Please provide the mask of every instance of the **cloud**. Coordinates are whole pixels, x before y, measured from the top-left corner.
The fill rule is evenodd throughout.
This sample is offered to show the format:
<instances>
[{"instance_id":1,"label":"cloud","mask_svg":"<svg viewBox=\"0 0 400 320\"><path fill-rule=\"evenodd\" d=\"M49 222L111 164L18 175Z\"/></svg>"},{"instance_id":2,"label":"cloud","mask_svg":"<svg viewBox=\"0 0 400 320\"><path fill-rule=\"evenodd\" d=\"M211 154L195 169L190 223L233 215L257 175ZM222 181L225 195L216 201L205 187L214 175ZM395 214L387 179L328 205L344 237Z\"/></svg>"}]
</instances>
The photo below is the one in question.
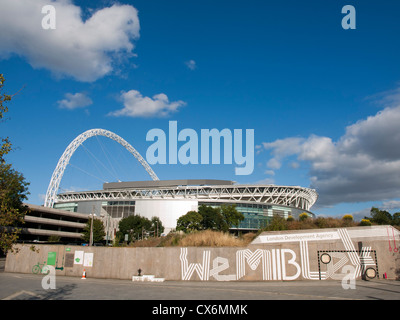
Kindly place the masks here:
<instances>
[{"instance_id":1,"label":"cloud","mask_svg":"<svg viewBox=\"0 0 400 320\"><path fill-rule=\"evenodd\" d=\"M94 12L84 22L82 18L83 13L80 7L76 6L69 0L57 0L50 2L46 0L2 0L0 12L0 36L0 58L7 58L14 54L24 57L33 68L38 69L43 68L49 70L58 77L68 76L80 81L91 82L103 77L113 72L121 61L133 55L134 45L132 41L139 38L139 25L138 12L133 6L115 4L111 6ZM49 4L53 5L56 13L56 29L42 29L42 20L46 15L42 13L42 7Z\"/></svg>"},{"instance_id":2,"label":"cloud","mask_svg":"<svg viewBox=\"0 0 400 320\"><path fill-rule=\"evenodd\" d=\"M366 101L367 100L371 101L379 105L389 107L395 107L400 104L400 85L399 87L394 89L385 91L371 96L366 97Z\"/></svg>"},{"instance_id":3,"label":"cloud","mask_svg":"<svg viewBox=\"0 0 400 320\"><path fill-rule=\"evenodd\" d=\"M382 210L389 210L387 211L395 210L399 210L400 208L400 200L386 200L388 201L383 201L382 206L378 207Z\"/></svg>"},{"instance_id":4,"label":"cloud","mask_svg":"<svg viewBox=\"0 0 400 320\"><path fill-rule=\"evenodd\" d=\"M185 64L190 70L195 70L197 67L196 62L193 60L188 60L190 61L186 61Z\"/></svg>"},{"instance_id":5,"label":"cloud","mask_svg":"<svg viewBox=\"0 0 400 320\"><path fill-rule=\"evenodd\" d=\"M370 209L372 208L366 208L355 212L347 213L350 214L353 216L354 221L360 221L366 217L371 217L370 213Z\"/></svg>"},{"instance_id":6,"label":"cloud","mask_svg":"<svg viewBox=\"0 0 400 320\"><path fill-rule=\"evenodd\" d=\"M139 91L131 90L127 92L122 92L120 97L123 102L124 108L110 113L107 115L114 116L143 117L162 117L167 116L172 113L177 111L179 107L186 105L186 103L182 101L169 102L168 96L163 93L157 94L152 97L143 97Z\"/></svg>"},{"instance_id":7,"label":"cloud","mask_svg":"<svg viewBox=\"0 0 400 320\"><path fill-rule=\"evenodd\" d=\"M328 206L346 202L380 201L393 199L399 197L400 181L400 132L399 128L400 118L400 104L399 106L386 108L376 114L347 127L343 136L336 142L327 137L312 135L307 138L290 137L263 144L264 149L269 150L272 156L267 165L271 169L279 169L283 161L290 156L297 156L297 162L306 162L310 164L309 171L310 187L315 188L319 194L318 206Z\"/></svg>"},{"instance_id":8,"label":"cloud","mask_svg":"<svg viewBox=\"0 0 400 320\"><path fill-rule=\"evenodd\" d=\"M65 94L65 99L57 101L59 108L72 110L78 108L82 108L91 105L93 102L86 94L82 93L76 93L74 94L68 93Z\"/></svg>"}]
</instances>

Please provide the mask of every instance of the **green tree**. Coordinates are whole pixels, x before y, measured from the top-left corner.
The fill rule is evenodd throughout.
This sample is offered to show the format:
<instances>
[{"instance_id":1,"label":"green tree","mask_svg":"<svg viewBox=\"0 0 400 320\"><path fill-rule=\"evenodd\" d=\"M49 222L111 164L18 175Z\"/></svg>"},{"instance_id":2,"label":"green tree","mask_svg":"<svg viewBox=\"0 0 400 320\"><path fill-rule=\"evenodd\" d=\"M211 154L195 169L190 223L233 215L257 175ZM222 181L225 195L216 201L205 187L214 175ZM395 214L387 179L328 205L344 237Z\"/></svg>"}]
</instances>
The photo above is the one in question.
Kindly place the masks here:
<instances>
[{"instance_id":1,"label":"green tree","mask_svg":"<svg viewBox=\"0 0 400 320\"><path fill-rule=\"evenodd\" d=\"M215 208L214 208L210 206L201 205L198 209L198 213L202 216L202 229L204 230L208 229L213 230L221 230L227 228L224 224L223 218L221 213L221 209L219 207Z\"/></svg>"},{"instance_id":2,"label":"green tree","mask_svg":"<svg viewBox=\"0 0 400 320\"><path fill-rule=\"evenodd\" d=\"M227 232L234 226L238 226L239 224L244 218L243 214L237 211L234 205L222 205L219 207L214 208L210 206L200 205L197 212L195 211L190 211L186 214L180 217L177 222L177 230L181 230L185 232L188 232L196 230L204 230L208 229L213 230Z\"/></svg>"},{"instance_id":3,"label":"green tree","mask_svg":"<svg viewBox=\"0 0 400 320\"><path fill-rule=\"evenodd\" d=\"M393 220L392 218L393 224L394 225L395 225L399 226L400 224L400 212L397 212L393 214Z\"/></svg>"},{"instance_id":4,"label":"green tree","mask_svg":"<svg viewBox=\"0 0 400 320\"><path fill-rule=\"evenodd\" d=\"M369 220L373 223L375 223L381 225L385 225L385 224L389 225L392 224L393 220L392 222L393 219L391 215L388 211L377 209L379 208L373 207L372 207L370 211L370 216L371 214L372 219Z\"/></svg>"},{"instance_id":5,"label":"green tree","mask_svg":"<svg viewBox=\"0 0 400 320\"><path fill-rule=\"evenodd\" d=\"M228 227L228 229L234 227L238 227L241 221L244 220L244 215L238 211L237 210L235 205L227 205L223 204L220 208L221 208L221 213Z\"/></svg>"},{"instance_id":6,"label":"green tree","mask_svg":"<svg viewBox=\"0 0 400 320\"><path fill-rule=\"evenodd\" d=\"M150 232L156 235L157 229L158 227L158 233L160 234L164 231L164 227L161 221L158 217L152 217L150 221L148 218L137 215L132 215L127 217L120 220L119 225L119 230L117 234L121 239L125 239L125 234L128 234L128 241L132 241L132 240L141 238L145 233Z\"/></svg>"},{"instance_id":7,"label":"green tree","mask_svg":"<svg viewBox=\"0 0 400 320\"><path fill-rule=\"evenodd\" d=\"M1 137L0 156L0 250L6 253L9 250L13 250L13 245L17 240L19 236L20 230L19 226L24 222L24 217L28 209L22 202L27 199L29 183L26 182L22 174L12 168L12 165L6 162L5 156L13 149L8 137ZM12 96L2 93L5 80L3 74L0 74L0 120L1 122L5 120L5 115L8 111L7 102L11 101Z\"/></svg>"},{"instance_id":8,"label":"green tree","mask_svg":"<svg viewBox=\"0 0 400 320\"><path fill-rule=\"evenodd\" d=\"M180 217L177 221L177 225L176 230L178 231L182 231L186 233L202 229L202 218L201 214L196 211L190 211L184 215Z\"/></svg>"},{"instance_id":9,"label":"green tree","mask_svg":"<svg viewBox=\"0 0 400 320\"><path fill-rule=\"evenodd\" d=\"M151 225L150 230L151 231L153 232L154 236L158 236L162 234L164 231L164 227L159 217L153 216L150 221L151 221Z\"/></svg>"},{"instance_id":10,"label":"green tree","mask_svg":"<svg viewBox=\"0 0 400 320\"><path fill-rule=\"evenodd\" d=\"M103 241L106 234L103 222L99 219L95 218L93 218L93 243L99 242ZM82 238L85 242L89 242L90 240L90 234L92 219L89 219L84 228L82 234Z\"/></svg>"}]
</instances>

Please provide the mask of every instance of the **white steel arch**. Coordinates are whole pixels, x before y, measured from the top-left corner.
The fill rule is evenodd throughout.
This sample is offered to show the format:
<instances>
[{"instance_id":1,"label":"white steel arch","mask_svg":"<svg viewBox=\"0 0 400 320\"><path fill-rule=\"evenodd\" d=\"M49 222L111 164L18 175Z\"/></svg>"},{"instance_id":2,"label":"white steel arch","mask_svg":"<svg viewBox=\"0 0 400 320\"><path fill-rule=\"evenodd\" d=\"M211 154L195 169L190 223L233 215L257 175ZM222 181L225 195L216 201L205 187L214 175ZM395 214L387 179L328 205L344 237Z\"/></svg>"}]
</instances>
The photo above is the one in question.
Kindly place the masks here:
<instances>
[{"instance_id":1,"label":"white steel arch","mask_svg":"<svg viewBox=\"0 0 400 320\"><path fill-rule=\"evenodd\" d=\"M53 207L62 177L71 157L78 147L86 140L91 137L96 136L104 136L113 140L117 142L127 149L139 162L142 165L153 180L159 180L159 179L147 162L144 159L129 143L122 138L116 134L110 131L102 129L92 129L86 131L75 138L69 145L65 150L63 154L59 160L55 170L54 171L49 185L47 191L44 206L47 207Z\"/></svg>"}]
</instances>

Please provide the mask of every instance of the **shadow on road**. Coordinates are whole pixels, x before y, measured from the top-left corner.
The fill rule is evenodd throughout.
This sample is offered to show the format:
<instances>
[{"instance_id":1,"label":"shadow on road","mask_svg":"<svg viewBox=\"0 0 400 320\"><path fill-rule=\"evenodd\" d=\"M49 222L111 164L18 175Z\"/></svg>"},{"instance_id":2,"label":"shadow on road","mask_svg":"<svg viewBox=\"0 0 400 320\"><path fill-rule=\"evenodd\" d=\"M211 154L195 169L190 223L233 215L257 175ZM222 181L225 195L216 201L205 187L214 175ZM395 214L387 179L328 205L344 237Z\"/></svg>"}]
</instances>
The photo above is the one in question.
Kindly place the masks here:
<instances>
[{"instance_id":1,"label":"shadow on road","mask_svg":"<svg viewBox=\"0 0 400 320\"><path fill-rule=\"evenodd\" d=\"M48 290L44 294L42 290L34 292L28 291L23 290L15 293L4 299L7 300L61 300L65 299L69 296L72 295L72 291L75 289L76 285L74 284L69 284L60 288L52 290Z\"/></svg>"}]
</instances>

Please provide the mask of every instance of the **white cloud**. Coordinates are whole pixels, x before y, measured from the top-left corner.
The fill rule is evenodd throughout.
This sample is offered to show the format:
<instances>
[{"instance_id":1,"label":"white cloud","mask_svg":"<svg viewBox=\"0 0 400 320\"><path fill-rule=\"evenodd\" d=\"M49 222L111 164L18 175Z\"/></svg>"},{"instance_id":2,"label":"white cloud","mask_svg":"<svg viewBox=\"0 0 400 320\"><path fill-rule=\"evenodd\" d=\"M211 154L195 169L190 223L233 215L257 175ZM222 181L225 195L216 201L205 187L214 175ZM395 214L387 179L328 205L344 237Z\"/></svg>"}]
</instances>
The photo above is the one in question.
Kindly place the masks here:
<instances>
[{"instance_id":1,"label":"white cloud","mask_svg":"<svg viewBox=\"0 0 400 320\"><path fill-rule=\"evenodd\" d=\"M188 60L190 61L186 61L185 64L190 70L195 70L197 67L196 62L193 60Z\"/></svg>"},{"instance_id":2,"label":"white cloud","mask_svg":"<svg viewBox=\"0 0 400 320\"><path fill-rule=\"evenodd\" d=\"M306 139L297 137L292 137L284 139L279 139L273 142L268 142L270 143L263 142L262 145L264 149L272 149L271 153L275 156L270 160L268 161L267 166L271 169L279 169L281 166L281 160L286 157L292 155L299 153L301 143Z\"/></svg>"},{"instance_id":3,"label":"white cloud","mask_svg":"<svg viewBox=\"0 0 400 320\"><path fill-rule=\"evenodd\" d=\"M387 201L383 201L382 206L378 207L382 210L389 210L387 211L396 210L400 210L400 200L389 200Z\"/></svg>"},{"instance_id":4,"label":"white cloud","mask_svg":"<svg viewBox=\"0 0 400 320\"><path fill-rule=\"evenodd\" d=\"M266 170L264 173L268 175L274 176L275 174L276 173L272 170Z\"/></svg>"},{"instance_id":5,"label":"white cloud","mask_svg":"<svg viewBox=\"0 0 400 320\"><path fill-rule=\"evenodd\" d=\"M110 112L109 115L114 116L142 117L162 117L167 116L172 113L177 111L179 107L186 105L186 102L180 101L169 102L168 96L163 93L157 94L152 97L143 97L139 91L133 90L129 90L131 91L121 93L121 99L123 102L124 108L113 112Z\"/></svg>"},{"instance_id":6,"label":"white cloud","mask_svg":"<svg viewBox=\"0 0 400 320\"><path fill-rule=\"evenodd\" d=\"M290 156L296 156L298 161L307 161L310 165L309 172L311 187L317 189L320 196L318 202L318 206L332 205L344 202L383 201L398 198L400 186L400 132L399 128L400 118L400 106L387 108L376 114L347 127L344 135L335 143L331 138L312 135L306 139L294 137L278 140L268 143L263 143L263 147L271 152L273 157L268 161L268 166L272 169L279 169L284 159Z\"/></svg>"},{"instance_id":7,"label":"white cloud","mask_svg":"<svg viewBox=\"0 0 400 320\"><path fill-rule=\"evenodd\" d=\"M82 108L90 105L93 103L91 99L84 93L76 93L74 94L68 93L65 94L65 99L57 101L59 108L68 109L70 110L78 108Z\"/></svg>"},{"instance_id":8,"label":"white cloud","mask_svg":"<svg viewBox=\"0 0 400 320\"><path fill-rule=\"evenodd\" d=\"M69 76L81 81L94 81L114 71L117 63L121 61L122 56L132 56L134 47L132 40L139 38L139 27L138 11L130 5L114 5L94 12L86 21L82 21L82 11L80 7L76 6L69 0L55 0L50 2L46 0L2 0L0 6L0 54L0 58L6 58L13 54L24 57L33 68L45 68L57 76ZM56 30L42 28L42 19L46 16L41 12L43 5L52 4L56 10Z\"/></svg>"}]
</instances>

